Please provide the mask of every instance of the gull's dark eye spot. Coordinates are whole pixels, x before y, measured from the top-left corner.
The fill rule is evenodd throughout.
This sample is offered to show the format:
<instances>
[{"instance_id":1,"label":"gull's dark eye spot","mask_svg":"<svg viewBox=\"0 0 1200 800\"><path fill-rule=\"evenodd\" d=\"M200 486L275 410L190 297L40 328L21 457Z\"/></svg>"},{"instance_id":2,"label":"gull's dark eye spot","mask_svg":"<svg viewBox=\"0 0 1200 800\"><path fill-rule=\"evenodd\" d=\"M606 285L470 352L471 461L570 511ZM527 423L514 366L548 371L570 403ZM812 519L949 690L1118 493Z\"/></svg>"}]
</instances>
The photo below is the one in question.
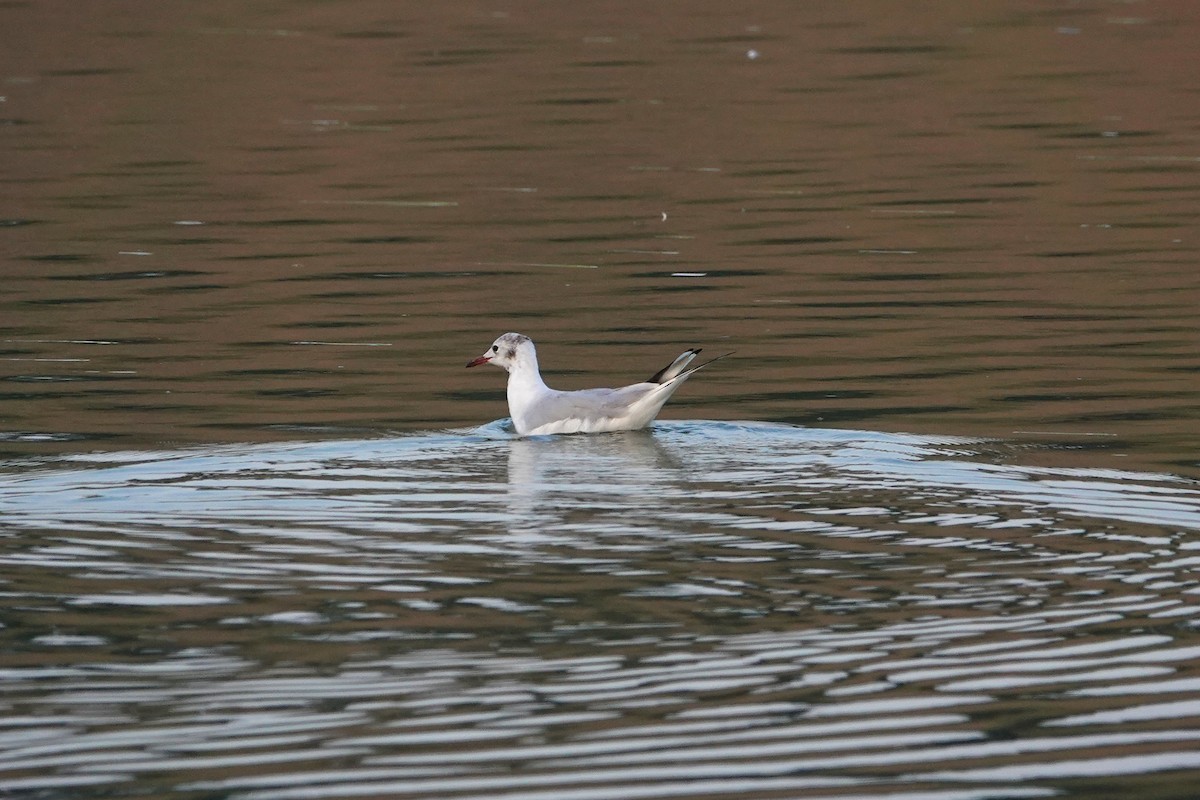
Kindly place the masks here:
<instances>
[{"instance_id":1,"label":"gull's dark eye spot","mask_svg":"<svg viewBox=\"0 0 1200 800\"><path fill-rule=\"evenodd\" d=\"M498 345L493 345L492 350L494 352L498 352Z\"/></svg>"}]
</instances>

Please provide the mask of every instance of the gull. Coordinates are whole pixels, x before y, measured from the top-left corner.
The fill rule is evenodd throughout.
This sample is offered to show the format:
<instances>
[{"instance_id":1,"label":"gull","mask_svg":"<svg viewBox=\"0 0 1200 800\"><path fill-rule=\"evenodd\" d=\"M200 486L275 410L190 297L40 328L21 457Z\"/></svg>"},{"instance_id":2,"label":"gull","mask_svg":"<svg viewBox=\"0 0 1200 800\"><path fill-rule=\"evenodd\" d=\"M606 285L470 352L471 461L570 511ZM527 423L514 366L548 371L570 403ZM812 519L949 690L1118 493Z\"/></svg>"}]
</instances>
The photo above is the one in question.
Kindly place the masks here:
<instances>
[{"instance_id":1,"label":"gull","mask_svg":"<svg viewBox=\"0 0 1200 800\"><path fill-rule=\"evenodd\" d=\"M641 429L651 422L674 392L695 372L729 354L720 356L690 369L685 369L701 350L697 348L686 350L670 364L645 381L619 388L599 388L574 391L561 391L548 388L540 375L535 346L530 337L517 333L506 333L499 337L483 355L467 363L468 368L490 363L508 371L507 395L511 419L520 436L552 434L609 432Z\"/></svg>"}]
</instances>

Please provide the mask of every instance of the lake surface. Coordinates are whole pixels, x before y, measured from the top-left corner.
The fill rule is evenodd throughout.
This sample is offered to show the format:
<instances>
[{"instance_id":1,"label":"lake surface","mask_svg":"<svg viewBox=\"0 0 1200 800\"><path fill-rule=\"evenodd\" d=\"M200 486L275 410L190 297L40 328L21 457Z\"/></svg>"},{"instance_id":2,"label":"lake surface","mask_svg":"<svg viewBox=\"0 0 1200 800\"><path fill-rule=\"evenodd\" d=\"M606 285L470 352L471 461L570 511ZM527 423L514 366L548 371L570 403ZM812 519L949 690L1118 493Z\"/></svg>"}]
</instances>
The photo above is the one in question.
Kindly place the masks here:
<instances>
[{"instance_id":1,"label":"lake surface","mask_svg":"<svg viewBox=\"0 0 1200 800\"><path fill-rule=\"evenodd\" d=\"M160 3L7 3L0 7L0 276L0 792L22 797L322 798L369 797L579 800L622 798L1193 798L1200 783L1200 248L1200 90L1195 69L1200 10L1186 2L844 4L813 8L788 2L631 4ZM508 329L534 336L548 381L563 388L628 383L653 373L689 346L736 354L693 378L648 432L520 439L506 422L502 372L462 367Z\"/></svg>"}]
</instances>

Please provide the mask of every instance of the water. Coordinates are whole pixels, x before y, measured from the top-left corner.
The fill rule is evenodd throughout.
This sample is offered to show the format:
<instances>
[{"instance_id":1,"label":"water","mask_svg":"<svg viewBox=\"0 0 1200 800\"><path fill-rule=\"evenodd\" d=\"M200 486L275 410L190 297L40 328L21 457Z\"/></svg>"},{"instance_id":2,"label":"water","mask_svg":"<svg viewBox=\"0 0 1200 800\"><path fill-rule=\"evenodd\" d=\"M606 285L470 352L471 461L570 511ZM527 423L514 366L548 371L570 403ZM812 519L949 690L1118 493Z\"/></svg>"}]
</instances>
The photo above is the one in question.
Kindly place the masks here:
<instances>
[{"instance_id":1,"label":"water","mask_svg":"<svg viewBox=\"0 0 1200 800\"><path fill-rule=\"evenodd\" d=\"M1053 11L1004 2L973 9L939 2L901 16L885 1L806 10L771 1L734 9L710 1L660 9L614 3L589 8L396 8L390 3L182 9L141 1L114 8L5 7L0 58L9 211L1 213L5 286L0 302L4 451L16 454L286 438L323 431L339 436L481 424L504 414L499 378L464 372L460 365L507 329L532 335L551 378L566 386L613 385L651 374L688 346L738 350L739 359L679 395L675 416L1063 442L1093 451L1085 461L1200 475L1194 213L1200 194L1194 136L1200 110L1191 91L1197 16L1190 4L1084 3Z\"/></svg>"},{"instance_id":2,"label":"water","mask_svg":"<svg viewBox=\"0 0 1200 800\"><path fill-rule=\"evenodd\" d=\"M1065 791L1090 796L1186 796L1199 771L1200 607L1195 602L1200 486L1161 474L1022 466L995 443L788 426L699 421L658 424L651 432L519 439L502 423L476 429L383 438L95 454L11 464L0 485L6 606L2 788L103 794L150 791L184 797L617 797L666 796L1039 797Z\"/></svg>"},{"instance_id":3,"label":"water","mask_svg":"<svg viewBox=\"0 0 1200 800\"><path fill-rule=\"evenodd\" d=\"M1200 22L1192 3L973 4L856 2L814 9L790 3L407 5L383 2L175 5L132 0L118 4L12 3L0 9L0 127L4 156L0 240L0 793L31 797L810 798L1193 798L1200 783L1199 380L1195 48ZM461 367L507 329L532 335L552 386L617 385L652 374L686 347L737 352L685 385L650 432L519 440L504 421L502 373Z\"/></svg>"}]
</instances>

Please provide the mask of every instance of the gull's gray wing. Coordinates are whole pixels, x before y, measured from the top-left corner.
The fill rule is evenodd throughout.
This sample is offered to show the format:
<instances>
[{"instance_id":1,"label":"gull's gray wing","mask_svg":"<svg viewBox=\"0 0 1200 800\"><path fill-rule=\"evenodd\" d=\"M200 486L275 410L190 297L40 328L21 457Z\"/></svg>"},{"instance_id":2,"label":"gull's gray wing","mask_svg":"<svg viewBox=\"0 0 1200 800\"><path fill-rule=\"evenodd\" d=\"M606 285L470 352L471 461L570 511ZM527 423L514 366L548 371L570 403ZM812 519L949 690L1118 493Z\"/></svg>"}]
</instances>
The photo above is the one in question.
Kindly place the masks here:
<instances>
[{"instance_id":1,"label":"gull's gray wing","mask_svg":"<svg viewBox=\"0 0 1200 800\"><path fill-rule=\"evenodd\" d=\"M650 383L640 383L616 389L602 388L573 391L551 391L539 398L526 421L533 428L566 419L584 419L591 420L624 418L629 415L631 409L662 386Z\"/></svg>"}]
</instances>

